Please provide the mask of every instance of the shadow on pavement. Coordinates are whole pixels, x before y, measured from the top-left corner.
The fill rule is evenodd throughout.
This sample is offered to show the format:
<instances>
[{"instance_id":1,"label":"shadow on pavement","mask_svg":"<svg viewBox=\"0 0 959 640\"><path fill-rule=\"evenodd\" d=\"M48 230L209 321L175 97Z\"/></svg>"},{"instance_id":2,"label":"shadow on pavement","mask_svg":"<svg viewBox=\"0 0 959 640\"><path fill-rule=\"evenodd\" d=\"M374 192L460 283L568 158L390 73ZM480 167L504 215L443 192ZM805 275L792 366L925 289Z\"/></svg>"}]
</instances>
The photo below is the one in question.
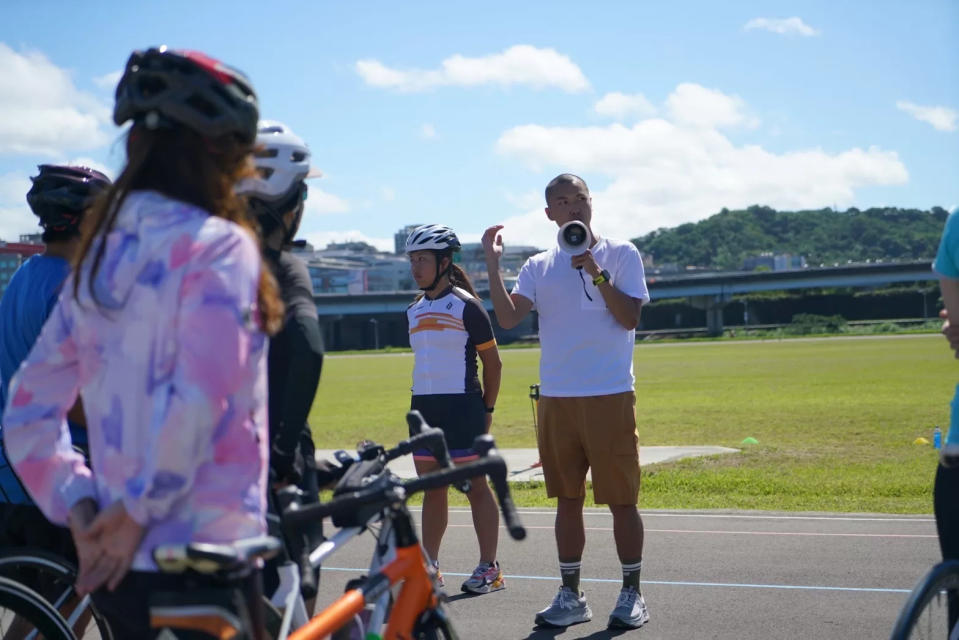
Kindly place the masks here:
<instances>
[{"instance_id":1,"label":"shadow on pavement","mask_svg":"<svg viewBox=\"0 0 959 640\"><path fill-rule=\"evenodd\" d=\"M447 602L455 602L459 600L476 598L484 594L477 594L465 592L461 592L454 595L448 595L446 599Z\"/></svg>"},{"instance_id":2,"label":"shadow on pavement","mask_svg":"<svg viewBox=\"0 0 959 640\"><path fill-rule=\"evenodd\" d=\"M605 629L593 632L586 635L575 635L577 631L577 626L572 626L565 628L558 628L538 627L534 628L530 634L526 636L523 640L548 640L562 636L564 640L598 640L617 637L632 630L622 629L611 630Z\"/></svg>"}]
</instances>

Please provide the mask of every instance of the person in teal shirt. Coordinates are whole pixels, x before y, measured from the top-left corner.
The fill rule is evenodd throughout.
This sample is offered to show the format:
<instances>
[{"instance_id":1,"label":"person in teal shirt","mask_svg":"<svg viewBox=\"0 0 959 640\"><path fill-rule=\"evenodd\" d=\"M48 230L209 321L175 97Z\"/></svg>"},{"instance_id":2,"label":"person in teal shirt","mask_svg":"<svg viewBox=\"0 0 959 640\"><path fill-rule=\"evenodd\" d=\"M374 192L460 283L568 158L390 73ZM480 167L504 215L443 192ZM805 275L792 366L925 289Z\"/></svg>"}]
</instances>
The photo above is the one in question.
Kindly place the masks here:
<instances>
[{"instance_id":1,"label":"person in teal shirt","mask_svg":"<svg viewBox=\"0 0 959 640\"><path fill-rule=\"evenodd\" d=\"M959 502L955 499L959 492L959 386L958 384L951 405L949 427L936 475L934 491L934 508L941 549L944 559L959 559ZM940 288L948 318L959 318L959 206L952 211L947 219L933 268L934 272L939 276Z\"/></svg>"}]
</instances>

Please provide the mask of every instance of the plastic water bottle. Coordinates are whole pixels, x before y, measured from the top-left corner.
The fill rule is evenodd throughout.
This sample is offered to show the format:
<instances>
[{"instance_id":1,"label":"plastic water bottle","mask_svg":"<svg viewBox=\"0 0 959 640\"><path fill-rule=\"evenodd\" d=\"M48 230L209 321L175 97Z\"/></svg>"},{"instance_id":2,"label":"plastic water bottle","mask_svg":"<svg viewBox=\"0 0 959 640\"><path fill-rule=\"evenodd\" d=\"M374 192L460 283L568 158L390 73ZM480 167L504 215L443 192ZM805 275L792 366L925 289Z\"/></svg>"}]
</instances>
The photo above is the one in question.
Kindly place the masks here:
<instances>
[{"instance_id":1,"label":"plastic water bottle","mask_svg":"<svg viewBox=\"0 0 959 640\"><path fill-rule=\"evenodd\" d=\"M942 432L939 426L935 426L933 433L933 445L935 449L939 450L942 446Z\"/></svg>"}]
</instances>

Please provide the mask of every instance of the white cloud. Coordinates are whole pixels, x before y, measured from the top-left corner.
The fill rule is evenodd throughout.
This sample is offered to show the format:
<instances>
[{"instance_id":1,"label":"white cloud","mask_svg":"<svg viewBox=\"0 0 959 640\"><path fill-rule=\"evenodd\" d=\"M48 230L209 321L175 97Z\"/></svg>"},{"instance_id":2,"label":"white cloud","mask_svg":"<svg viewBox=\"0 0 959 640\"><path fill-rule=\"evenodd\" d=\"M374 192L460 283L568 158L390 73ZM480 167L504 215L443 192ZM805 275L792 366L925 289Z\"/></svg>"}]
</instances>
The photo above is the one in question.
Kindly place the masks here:
<instances>
[{"instance_id":1,"label":"white cloud","mask_svg":"<svg viewBox=\"0 0 959 640\"><path fill-rule=\"evenodd\" d=\"M554 87L572 93L586 90L590 85L579 67L566 56L550 48L539 48L528 45L515 45L500 53L479 57L467 57L457 54L443 60L438 69L426 70L418 69L402 70L391 68L374 59L359 60L354 67L366 83L372 86L410 92L421 91L442 86L472 87L483 85L511 86L522 85L534 88Z\"/></svg>"},{"instance_id":2,"label":"white cloud","mask_svg":"<svg viewBox=\"0 0 959 640\"><path fill-rule=\"evenodd\" d=\"M656 109L648 99L641 94L626 94L619 92L612 92L604 95L594 106L594 111L600 115L614 118L621 121L631 118L636 118L656 114Z\"/></svg>"},{"instance_id":3,"label":"white cloud","mask_svg":"<svg viewBox=\"0 0 959 640\"><path fill-rule=\"evenodd\" d=\"M745 103L738 96L730 96L716 90L706 88L694 83L680 83L667 99L666 104L672 120L688 125L703 127L722 127L735 126L756 127L759 123L758 119L747 115Z\"/></svg>"},{"instance_id":4,"label":"white cloud","mask_svg":"<svg viewBox=\"0 0 959 640\"><path fill-rule=\"evenodd\" d=\"M497 150L542 173L543 186L554 174L569 170L597 183L601 178L608 185L593 191L595 229L624 239L639 236L655 229L699 220L725 207L736 208L760 203L784 210L852 205L859 187L906 184L909 173L895 152L869 147L830 152L817 148L775 153L754 145L735 145L718 128L732 118L691 118L681 109L682 119L650 118L630 126L619 124L588 127L549 127L533 124L515 127L503 132L496 144ZM524 201L514 217L507 220L510 229L507 239L515 244L555 245L555 226L546 220L540 195L534 207Z\"/></svg>"},{"instance_id":5,"label":"white cloud","mask_svg":"<svg viewBox=\"0 0 959 640\"><path fill-rule=\"evenodd\" d=\"M896 107L917 119L932 125L936 130L951 132L956 131L959 126L956 121L959 121L959 111L954 109L942 106L921 106L908 101L897 101Z\"/></svg>"},{"instance_id":6,"label":"white cloud","mask_svg":"<svg viewBox=\"0 0 959 640\"><path fill-rule=\"evenodd\" d=\"M387 202L391 202L395 200L396 194L394 189L390 187L383 187L381 190L381 196L383 200Z\"/></svg>"},{"instance_id":7,"label":"white cloud","mask_svg":"<svg viewBox=\"0 0 959 640\"><path fill-rule=\"evenodd\" d=\"M115 90L123 73L122 69L99 76L93 78L93 82L99 87L106 90Z\"/></svg>"},{"instance_id":8,"label":"white cloud","mask_svg":"<svg viewBox=\"0 0 959 640\"><path fill-rule=\"evenodd\" d=\"M394 249L394 241L392 237L387 238L371 237L357 230L346 230L342 231L326 231L306 232L298 235L305 238L317 249L322 249L332 242L352 242L361 241L371 245L382 251L392 252Z\"/></svg>"},{"instance_id":9,"label":"white cloud","mask_svg":"<svg viewBox=\"0 0 959 640\"><path fill-rule=\"evenodd\" d=\"M116 179L118 173L101 162L89 157L74 157L67 161L64 161L63 164L78 166L83 166L94 169L103 173L112 180Z\"/></svg>"},{"instance_id":10,"label":"white cloud","mask_svg":"<svg viewBox=\"0 0 959 640\"><path fill-rule=\"evenodd\" d=\"M317 215L336 214L349 212L351 208L348 201L340 197L322 190L314 186L310 186L308 196L305 207L305 218L311 215Z\"/></svg>"},{"instance_id":11,"label":"white cloud","mask_svg":"<svg viewBox=\"0 0 959 640\"><path fill-rule=\"evenodd\" d=\"M432 124L426 123L421 126L420 133L421 137L425 139L434 139L438 136L434 126Z\"/></svg>"},{"instance_id":12,"label":"white cloud","mask_svg":"<svg viewBox=\"0 0 959 640\"><path fill-rule=\"evenodd\" d=\"M783 19L765 18L755 18L748 21L743 28L746 30L760 29L783 35L797 35L808 37L819 35L820 31L808 25L800 17L792 17Z\"/></svg>"},{"instance_id":13,"label":"white cloud","mask_svg":"<svg viewBox=\"0 0 959 640\"><path fill-rule=\"evenodd\" d=\"M25 200L25 196L31 185L29 175L14 172L0 175L0 239L9 242L16 242L21 234L36 233L40 231L36 218L30 210Z\"/></svg>"},{"instance_id":14,"label":"white cloud","mask_svg":"<svg viewBox=\"0 0 959 640\"><path fill-rule=\"evenodd\" d=\"M41 53L30 51L19 53L0 41L0 153L34 154L56 156L66 151L97 148L108 142L109 138L103 127L109 123L110 112L107 106L91 95L77 89L68 72L56 66Z\"/></svg>"}]
</instances>

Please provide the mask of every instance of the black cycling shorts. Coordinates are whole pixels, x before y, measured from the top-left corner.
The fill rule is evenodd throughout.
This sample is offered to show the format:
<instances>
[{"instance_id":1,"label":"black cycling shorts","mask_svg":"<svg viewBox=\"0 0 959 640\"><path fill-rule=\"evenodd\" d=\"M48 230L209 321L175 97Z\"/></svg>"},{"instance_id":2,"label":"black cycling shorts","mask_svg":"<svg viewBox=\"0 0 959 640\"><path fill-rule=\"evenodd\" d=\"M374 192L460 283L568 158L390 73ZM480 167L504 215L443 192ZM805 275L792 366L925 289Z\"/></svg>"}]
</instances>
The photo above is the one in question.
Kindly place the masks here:
<instances>
[{"instance_id":1,"label":"black cycling shorts","mask_svg":"<svg viewBox=\"0 0 959 640\"><path fill-rule=\"evenodd\" d=\"M444 433L448 450L453 460L460 461L475 459L478 454L471 448L476 437L486 433L486 413L482 395L477 392L467 394L443 394L413 395L411 401L411 410L418 410L430 427L440 428ZM426 449L414 451L414 458L432 460L433 456Z\"/></svg>"}]
</instances>

